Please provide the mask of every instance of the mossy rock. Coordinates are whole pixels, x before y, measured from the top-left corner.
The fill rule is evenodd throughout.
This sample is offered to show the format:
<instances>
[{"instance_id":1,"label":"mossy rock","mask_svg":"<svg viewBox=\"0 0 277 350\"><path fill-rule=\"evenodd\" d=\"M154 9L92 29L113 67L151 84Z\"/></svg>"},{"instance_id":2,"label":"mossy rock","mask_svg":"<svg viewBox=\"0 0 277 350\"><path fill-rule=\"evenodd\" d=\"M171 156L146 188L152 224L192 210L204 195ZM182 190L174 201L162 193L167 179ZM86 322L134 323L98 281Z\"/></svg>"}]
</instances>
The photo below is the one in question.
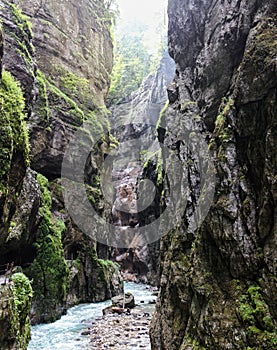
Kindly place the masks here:
<instances>
[{"instance_id":1,"label":"mossy rock","mask_svg":"<svg viewBox=\"0 0 277 350\"><path fill-rule=\"evenodd\" d=\"M37 179L40 186L42 201L39 211L42 218L38 228L37 237L35 244L36 252L36 257L30 268L26 270L27 275L33 279L35 308L36 312L35 321L51 322L56 320L60 315L60 310L64 307L66 299L69 277L69 269L64 257L62 242L62 233L65 229L65 225L63 221L56 218L51 214L52 199L49 187L48 180L43 176L38 174ZM41 303L42 298L45 301Z\"/></svg>"},{"instance_id":2,"label":"mossy rock","mask_svg":"<svg viewBox=\"0 0 277 350\"><path fill-rule=\"evenodd\" d=\"M29 143L28 132L25 120L26 116L24 112L25 102L22 90L19 82L17 82L11 74L4 70L2 73L2 79L0 87L0 147L1 151L0 158L0 192L6 192L6 184L13 156L13 155L19 152L23 154L26 168L29 164Z\"/></svg>"},{"instance_id":3,"label":"mossy rock","mask_svg":"<svg viewBox=\"0 0 277 350\"><path fill-rule=\"evenodd\" d=\"M1 332L0 337L1 349L19 349L26 350L31 337L30 317L29 317L33 293L31 284L28 278L22 273L15 273L11 278L10 283L0 287L0 322Z\"/></svg>"}]
</instances>

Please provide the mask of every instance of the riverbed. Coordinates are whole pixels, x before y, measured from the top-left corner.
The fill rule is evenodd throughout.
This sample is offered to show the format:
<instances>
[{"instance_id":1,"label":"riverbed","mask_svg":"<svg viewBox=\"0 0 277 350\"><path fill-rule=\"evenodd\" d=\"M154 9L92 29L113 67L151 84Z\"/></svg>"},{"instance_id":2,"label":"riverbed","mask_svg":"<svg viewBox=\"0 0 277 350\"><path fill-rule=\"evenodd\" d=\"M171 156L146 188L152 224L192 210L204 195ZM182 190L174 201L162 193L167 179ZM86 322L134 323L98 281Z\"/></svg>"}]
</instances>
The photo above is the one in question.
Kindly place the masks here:
<instances>
[{"instance_id":1,"label":"riverbed","mask_svg":"<svg viewBox=\"0 0 277 350\"><path fill-rule=\"evenodd\" d=\"M97 324L104 326L102 315L102 309L112 304L110 300L105 302L85 304L81 304L69 309L66 315L62 316L60 320L50 324L45 324L33 326L31 330L31 341L27 350L75 350L83 349L87 350L93 348L91 342L91 335L81 335L88 332L85 331L90 328L94 332L101 333L101 329L97 328ZM152 295L152 288L142 284L137 284L130 282L125 282L124 286L125 292L131 292L135 297L135 301L138 306L131 313L139 316L126 316L129 317L148 317L147 314L151 316L154 311L154 304L148 304L156 298ZM141 340L145 349L150 349L150 342L145 329L145 333ZM125 348L129 350L137 349L140 342L139 337L134 345L129 345ZM138 328L136 336L141 336ZM125 327L122 318L122 327ZM124 337L124 332L121 336ZM135 328L133 331L136 332Z\"/></svg>"}]
</instances>

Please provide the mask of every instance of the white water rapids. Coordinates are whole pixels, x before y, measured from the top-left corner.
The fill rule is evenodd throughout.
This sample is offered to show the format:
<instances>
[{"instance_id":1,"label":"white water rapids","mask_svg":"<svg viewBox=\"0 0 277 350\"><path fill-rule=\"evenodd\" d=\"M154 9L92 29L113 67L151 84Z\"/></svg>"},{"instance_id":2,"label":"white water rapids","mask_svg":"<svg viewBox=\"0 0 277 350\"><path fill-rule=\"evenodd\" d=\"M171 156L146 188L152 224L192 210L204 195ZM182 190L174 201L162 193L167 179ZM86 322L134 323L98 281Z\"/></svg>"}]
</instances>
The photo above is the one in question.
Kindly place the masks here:
<instances>
[{"instance_id":1,"label":"white water rapids","mask_svg":"<svg viewBox=\"0 0 277 350\"><path fill-rule=\"evenodd\" d=\"M66 315L62 316L60 320L50 324L42 324L31 327L31 341L28 347L28 350L71 350L90 349L89 343L90 337L81 335L81 334L87 327L91 326L92 322L97 322L97 318L102 316L102 309L112 304L110 300L103 302L77 305L69 309ZM155 299L150 288L145 285L128 282L125 282L124 287L125 293L130 292L134 295L136 304L145 311L150 312L154 312L154 305L149 305L149 302Z\"/></svg>"}]
</instances>

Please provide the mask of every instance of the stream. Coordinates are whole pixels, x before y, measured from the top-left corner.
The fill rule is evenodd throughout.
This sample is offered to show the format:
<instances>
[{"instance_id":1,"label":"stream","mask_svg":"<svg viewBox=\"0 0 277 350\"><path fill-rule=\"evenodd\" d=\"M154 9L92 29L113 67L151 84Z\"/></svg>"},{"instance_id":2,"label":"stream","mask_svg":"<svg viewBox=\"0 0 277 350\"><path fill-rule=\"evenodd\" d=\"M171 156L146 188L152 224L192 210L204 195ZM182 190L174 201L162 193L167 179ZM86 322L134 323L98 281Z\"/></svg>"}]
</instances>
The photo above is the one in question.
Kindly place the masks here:
<instances>
[{"instance_id":1,"label":"stream","mask_svg":"<svg viewBox=\"0 0 277 350\"><path fill-rule=\"evenodd\" d=\"M97 323L97 318L102 317L102 309L112 304L110 300L109 300L97 303L81 304L73 307L68 310L66 315L62 316L61 319L53 323L36 325L31 328L31 340L28 347L28 350L56 350L60 349L65 350L91 349L90 341L90 337L81 335L81 333L95 322ZM146 285L129 282L125 282L124 287L125 293L130 292L134 295L137 306L136 309L140 309L144 312L153 313L155 306L148 303L156 298L152 294L152 289ZM131 350L133 348L127 348Z\"/></svg>"}]
</instances>

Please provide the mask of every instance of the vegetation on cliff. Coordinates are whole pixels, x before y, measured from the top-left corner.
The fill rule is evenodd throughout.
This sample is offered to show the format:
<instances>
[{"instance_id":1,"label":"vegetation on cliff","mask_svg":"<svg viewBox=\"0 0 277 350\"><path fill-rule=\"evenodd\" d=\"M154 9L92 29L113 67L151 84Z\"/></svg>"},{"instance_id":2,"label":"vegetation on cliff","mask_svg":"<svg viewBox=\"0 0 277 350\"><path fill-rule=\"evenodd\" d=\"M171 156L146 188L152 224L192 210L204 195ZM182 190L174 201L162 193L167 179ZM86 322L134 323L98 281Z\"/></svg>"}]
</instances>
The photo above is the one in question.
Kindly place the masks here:
<instances>
[{"instance_id":1,"label":"vegetation on cliff","mask_svg":"<svg viewBox=\"0 0 277 350\"><path fill-rule=\"evenodd\" d=\"M33 280L34 296L34 302L36 306L36 317L45 322L50 322L56 320L59 309L65 307L66 295L68 286L69 272L68 267L64 258L64 253L62 243L62 233L65 229L64 222L56 218L51 214L52 200L51 192L49 190L48 180L42 175L38 174L37 177L40 187L42 201L40 209L41 222L38 228L37 237L35 244L36 250L36 257L31 266L25 273ZM41 300L45 300L42 305Z\"/></svg>"},{"instance_id":2,"label":"vegetation on cliff","mask_svg":"<svg viewBox=\"0 0 277 350\"><path fill-rule=\"evenodd\" d=\"M0 286L0 322L1 330L0 339L1 349L5 350L12 349L17 349L26 350L31 336L30 318L29 315L33 293L30 281L23 273L15 273L10 279L8 283L3 286Z\"/></svg>"},{"instance_id":3,"label":"vegetation on cliff","mask_svg":"<svg viewBox=\"0 0 277 350\"><path fill-rule=\"evenodd\" d=\"M13 156L20 152L24 155L25 166L29 165L29 143L28 132L26 124L26 116L24 112L25 102L22 90L19 82L17 82L11 74L4 70L2 73L2 78L0 88L0 111L1 115L0 136L0 147L1 151L0 158L0 192L5 193L6 191L6 184Z\"/></svg>"}]
</instances>

